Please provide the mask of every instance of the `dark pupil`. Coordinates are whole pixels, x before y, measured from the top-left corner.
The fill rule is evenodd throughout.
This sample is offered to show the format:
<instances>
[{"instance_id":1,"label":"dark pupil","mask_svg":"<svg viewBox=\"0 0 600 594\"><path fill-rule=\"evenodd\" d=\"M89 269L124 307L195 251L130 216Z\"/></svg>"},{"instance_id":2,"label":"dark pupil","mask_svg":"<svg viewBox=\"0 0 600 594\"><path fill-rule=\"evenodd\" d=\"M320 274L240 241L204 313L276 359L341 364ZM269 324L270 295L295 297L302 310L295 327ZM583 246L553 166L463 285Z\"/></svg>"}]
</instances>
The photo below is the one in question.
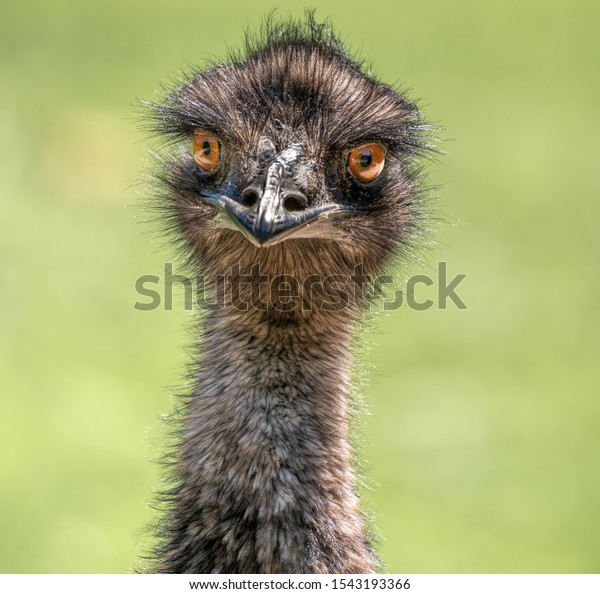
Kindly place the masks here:
<instances>
[{"instance_id":1,"label":"dark pupil","mask_svg":"<svg viewBox=\"0 0 600 594\"><path fill-rule=\"evenodd\" d=\"M208 156L210 154L211 150L211 146L209 141L207 140L205 140L202 146L202 150L203 154Z\"/></svg>"},{"instance_id":2,"label":"dark pupil","mask_svg":"<svg viewBox=\"0 0 600 594\"><path fill-rule=\"evenodd\" d=\"M362 168L366 168L370 166L372 162L372 156L371 151L362 151L359 157L359 163Z\"/></svg>"}]
</instances>

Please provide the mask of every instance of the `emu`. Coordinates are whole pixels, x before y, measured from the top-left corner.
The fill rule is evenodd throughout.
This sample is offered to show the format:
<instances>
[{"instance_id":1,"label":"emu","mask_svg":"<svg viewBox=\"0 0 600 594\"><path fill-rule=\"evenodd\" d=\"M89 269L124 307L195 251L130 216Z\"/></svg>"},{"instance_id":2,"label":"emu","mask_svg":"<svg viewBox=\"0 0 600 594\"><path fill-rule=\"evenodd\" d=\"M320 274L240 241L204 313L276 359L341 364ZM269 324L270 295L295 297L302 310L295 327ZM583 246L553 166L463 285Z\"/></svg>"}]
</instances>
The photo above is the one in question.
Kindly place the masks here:
<instances>
[{"instance_id":1,"label":"emu","mask_svg":"<svg viewBox=\"0 0 600 594\"><path fill-rule=\"evenodd\" d=\"M349 433L352 405L350 353L358 326L373 295L374 278L413 248L423 222L418 157L428 150L427 128L415 104L391 87L378 81L351 57L329 26L317 24L310 13L304 21L267 19L258 36L246 35L244 49L205 69L192 72L159 103L150 104L149 125L165 142L157 168L157 206L192 269L203 276L206 297L198 323L199 358L190 376L190 389L182 401L177 444L172 465L173 482L164 496L166 506L151 571L171 573L371 573L381 568L360 504Z\"/></svg>"}]
</instances>

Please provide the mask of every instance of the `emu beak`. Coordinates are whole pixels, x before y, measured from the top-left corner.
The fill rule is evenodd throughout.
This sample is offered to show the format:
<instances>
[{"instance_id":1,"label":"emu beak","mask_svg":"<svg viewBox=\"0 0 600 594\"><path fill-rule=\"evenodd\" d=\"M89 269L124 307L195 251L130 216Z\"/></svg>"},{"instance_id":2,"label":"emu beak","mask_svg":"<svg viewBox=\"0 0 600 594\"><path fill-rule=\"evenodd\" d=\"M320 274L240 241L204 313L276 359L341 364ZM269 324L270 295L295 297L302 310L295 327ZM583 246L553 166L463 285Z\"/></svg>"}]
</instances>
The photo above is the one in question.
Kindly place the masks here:
<instances>
[{"instance_id":1,"label":"emu beak","mask_svg":"<svg viewBox=\"0 0 600 594\"><path fill-rule=\"evenodd\" d=\"M331 227L326 220L334 213L347 214L353 211L334 204L315 207L309 207L307 198L294 187L284 176L284 166L279 162L274 162L268 169L263 187L253 184L244 189L241 194L241 200L237 200L223 194L203 194L204 198L219 209L217 220L221 226L239 231L252 243L259 247L268 247L291 237L300 237L331 236ZM326 233L326 226L330 232Z\"/></svg>"}]
</instances>

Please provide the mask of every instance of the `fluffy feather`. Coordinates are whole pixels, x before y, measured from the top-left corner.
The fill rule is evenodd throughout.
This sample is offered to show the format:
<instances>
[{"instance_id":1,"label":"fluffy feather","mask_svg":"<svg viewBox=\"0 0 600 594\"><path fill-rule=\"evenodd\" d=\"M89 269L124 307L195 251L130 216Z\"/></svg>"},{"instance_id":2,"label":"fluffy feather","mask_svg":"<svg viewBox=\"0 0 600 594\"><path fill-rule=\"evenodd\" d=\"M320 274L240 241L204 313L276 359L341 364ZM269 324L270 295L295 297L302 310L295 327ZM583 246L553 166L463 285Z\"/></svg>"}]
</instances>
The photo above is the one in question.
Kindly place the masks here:
<instances>
[{"instance_id":1,"label":"fluffy feather","mask_svg":"<svg viewBox=\"0 0 600 594\"><path fill-rule=\"evenodd\" d=\"M352 59L328 26L317 24L310 13L305 22L267 20L259 37L247 35L243 50L230 54L230 60L193 73L158 104L150 105L149 127L167 141L168 151L158 169L160 211L196 271L201 272L211 299L199 323L202 357L193 373L189 393L184 397L180 435L173 467L174 487L165 494L166 509L153 571L210 573L313 572L368 573L379 567L360 511L348 437L350 345L374 276L399 252L411 246L421 216L416 158L428 149L425 126L414 103L364 71L363 65ZM256 247L237 231L220 225L215 207L204 197L224 194L242 203L242 190L259 178L270 161L288 149L290 182L304 194L310 208L336 204L351 214L306 229L302 238L287 239L269 247ZM359 184L347 171L348 150L374 141L386 148L385 170L372 184ZM200 170L188 149L195 130L212 132L222 143L221 163L213 174Z\"/></svg>"}]
</instances>

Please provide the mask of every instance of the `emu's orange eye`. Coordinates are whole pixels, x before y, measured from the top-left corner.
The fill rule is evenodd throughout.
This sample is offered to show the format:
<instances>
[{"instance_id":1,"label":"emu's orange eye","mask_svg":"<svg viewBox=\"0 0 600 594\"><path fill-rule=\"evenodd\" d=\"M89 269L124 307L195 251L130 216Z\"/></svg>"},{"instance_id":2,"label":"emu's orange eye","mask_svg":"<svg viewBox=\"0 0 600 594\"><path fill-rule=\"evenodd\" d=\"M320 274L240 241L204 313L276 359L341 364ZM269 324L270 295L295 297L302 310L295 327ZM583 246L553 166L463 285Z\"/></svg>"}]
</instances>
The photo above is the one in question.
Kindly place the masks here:
<instances>
[{"instance_id":1,"label":"emu's orange eye","mask_svg":"<svg viewBox=\"0 0 600 594\"><path fill-rule=\"evenodd\" d=\"M196 162L203 170L209 172L215 169L219 163L220 153L220 144L217 138L205 131L197 131L194 135L192 144L193 150L193 155Z\"/></svg>"},{"instance_id":2,"label":"emu's orange eye","mask_svg":"<svg viewBox=\"0 0 600 594\"><path fill-rule=\"evenodd\" d=\"M383 146L378 144L367 144L351 151L348 157L348 167L350 172L356 180L362 183L369 183L375 180L381 173L383 169L385 161L385 150Z\"/></svg>"}]
</instances>

